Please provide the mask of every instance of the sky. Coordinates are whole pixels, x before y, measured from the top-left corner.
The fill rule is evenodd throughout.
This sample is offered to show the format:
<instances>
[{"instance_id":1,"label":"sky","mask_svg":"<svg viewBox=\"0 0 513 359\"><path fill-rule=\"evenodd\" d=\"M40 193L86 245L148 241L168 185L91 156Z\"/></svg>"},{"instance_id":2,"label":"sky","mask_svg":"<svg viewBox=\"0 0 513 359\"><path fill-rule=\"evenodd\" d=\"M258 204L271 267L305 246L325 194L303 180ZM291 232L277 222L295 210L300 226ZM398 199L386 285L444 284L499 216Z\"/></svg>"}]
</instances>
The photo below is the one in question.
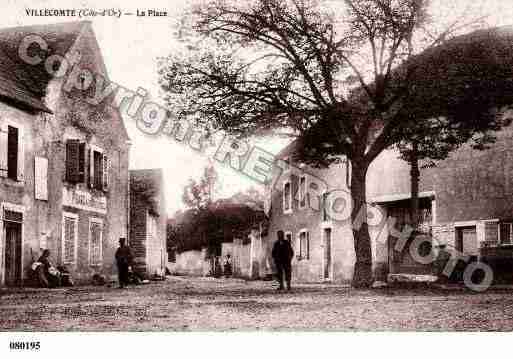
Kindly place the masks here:
<instances>
[{"instance_id":1,"label":"sky","mask_svg":"<svg viewBox=\"0 0 513 359\"><path fill-rule=\"evenodd\" d=\"M140 17L132 16L87 18L91 21L104 58L110 79L118 84L135 91L139 87L143 87L150 92L150 96L158 101L159 93L156 58L170 54L179 48L173 39L173 20L190 4L190 0L147 0L143 1L111 0L35 0L31 1L9 0L2 0L2 23L3 27L82 20L78 18L54 17L30 17L25 14L25 8L39 9L50 8L83 8L106 9L113 8L135 13L137 9L142 10L152 9L168 11L168 17ZM165 138L155 138L142 135L131 120L127 117L125 124L132 142L130 157L130 169L159 168L164 169L165 192L168 215L172 215L177 209L183 208L181 201L182 188L190 178L198 178L208 162L207 158L189 148ZM513 24L513 5L511 0L485 0L482 10L477 10L476 15L480 15L479 11L485 11L489 14L488 23L492 26ZM225 166L217 165L221 181L220 197L225 197L243 189L259 185ZM255 144L272 153L278 153L287 143L285 139L265 138ZM436 10L436 16L442 17L447 15L442 5L447 0L434 0L433 5ZM451 0L452 7L463 8L470 0Z\"/></svg>"}]
</instances>

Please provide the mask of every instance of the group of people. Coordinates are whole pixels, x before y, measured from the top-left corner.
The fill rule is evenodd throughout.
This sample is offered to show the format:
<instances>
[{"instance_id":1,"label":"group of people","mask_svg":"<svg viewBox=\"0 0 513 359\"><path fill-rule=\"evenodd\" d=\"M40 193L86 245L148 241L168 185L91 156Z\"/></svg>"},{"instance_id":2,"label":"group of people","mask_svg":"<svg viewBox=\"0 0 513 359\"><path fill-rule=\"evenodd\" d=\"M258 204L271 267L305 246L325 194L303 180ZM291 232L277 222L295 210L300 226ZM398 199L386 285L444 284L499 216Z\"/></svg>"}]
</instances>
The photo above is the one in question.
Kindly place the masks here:
<instances>
[{"instance_id":1,"label":"group of people","mask_svg":"<svg viewBox=\"0 0 513 359\"><path fill-rule=\"evenodd\" d=\"M70 272L64 266L54 267L50 261L50 251L46 248L42 253L38 260L32 264L32 269L37 283L40 287L51 288L63 286L73 286L73 283Z\"/></svg>"},{"instance_id":2,"label":"group of people","mask_svg":"<svg viewBox=\"0 0 513 359\"><path fill-rule=\"evenodd\" d=\"M65 267L57 267L53 266L50 260L50 250L44 249L40 257L32 265L32 270L36 279L38 286L48 288L53 288L61 286L72 286L73 282L70 274ZM133 264L133 257L129 246L127 246L125 238L119 238L119 247L116 251L115 258L118 271L119 283L119 288L124 288L130 281L131 268Z\"/></svg>"}]
</instances>

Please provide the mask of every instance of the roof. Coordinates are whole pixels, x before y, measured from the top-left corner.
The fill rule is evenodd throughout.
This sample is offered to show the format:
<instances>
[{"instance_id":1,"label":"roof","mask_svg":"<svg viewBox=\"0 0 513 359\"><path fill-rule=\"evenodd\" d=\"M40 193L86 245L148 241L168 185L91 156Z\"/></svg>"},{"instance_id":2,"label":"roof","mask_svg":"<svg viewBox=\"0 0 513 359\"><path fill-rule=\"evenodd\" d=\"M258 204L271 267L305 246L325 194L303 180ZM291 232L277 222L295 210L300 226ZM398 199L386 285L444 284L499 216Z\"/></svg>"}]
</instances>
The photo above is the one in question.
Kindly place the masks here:
<instances>
[{"instance_id":1,"label":"roof","mask_svg":"<svg viewBox=\"0 0 513 359\"><path fill-rule=\"evenodd\" d=\"M301 145L302 141L300 136L292 141L281 150L275 157L277 159L285 159L286 157L290 157L294 155Z\"/></svg>"},{"instance_id":2,"label":"roof","mask_svg":"<svg viewBox=\"0 0 513 359\"><path fill-rule=\"evenodd\" d=\"M23 38L31 34L40 35L48 44L47 54L54 54L65 55L75 42L85 25L91 22L85 21L45 25L24 26L0 29L0 96L8 99L37 111L52 112L44 103L45 92L51 77L45 69L43 63L36 65L31 65L23 61L18 54L18 47Z\"/></svg>"}]
</instances>

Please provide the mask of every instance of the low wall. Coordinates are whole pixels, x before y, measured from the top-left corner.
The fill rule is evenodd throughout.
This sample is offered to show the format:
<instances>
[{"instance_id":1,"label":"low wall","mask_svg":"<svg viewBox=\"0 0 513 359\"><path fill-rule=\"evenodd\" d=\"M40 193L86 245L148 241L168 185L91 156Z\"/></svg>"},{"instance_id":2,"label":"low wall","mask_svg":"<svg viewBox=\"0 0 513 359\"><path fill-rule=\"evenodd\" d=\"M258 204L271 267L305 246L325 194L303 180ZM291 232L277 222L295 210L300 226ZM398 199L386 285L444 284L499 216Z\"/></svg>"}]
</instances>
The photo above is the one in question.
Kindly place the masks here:
<instances>
[{"instance_id":1,"label":"low wall","mask_svg":"<svg viewBox=\"0 0 513 359\"><path fill-rule=\"evenodd\" d=\"M171 273L180 275L201 276L207 275L209 271L209 263L205 259L205 250L200 251L198 250L193 250L176 254L176 261L173 263L169 263L169 269Z\"/></svg>"}]
</instances>

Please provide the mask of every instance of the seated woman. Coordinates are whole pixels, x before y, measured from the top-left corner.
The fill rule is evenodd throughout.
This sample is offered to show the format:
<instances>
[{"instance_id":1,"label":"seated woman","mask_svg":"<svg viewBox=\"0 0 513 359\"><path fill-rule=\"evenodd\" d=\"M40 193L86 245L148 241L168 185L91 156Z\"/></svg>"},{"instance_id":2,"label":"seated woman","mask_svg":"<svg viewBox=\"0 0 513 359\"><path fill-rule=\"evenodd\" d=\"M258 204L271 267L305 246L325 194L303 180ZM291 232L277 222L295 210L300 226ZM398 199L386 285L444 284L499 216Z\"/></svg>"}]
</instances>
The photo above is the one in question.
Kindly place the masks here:
<instances>
[{"instance_id":1,"label":"seated woman","mask_svg":"<svg viewBox=\"0 0 513 359\"><path fill-rule=\"evenodd\" d=\"M36 269L38 276L40 286L48 288L51 288L60 286L60 272L54 267L52 265L49 260L50 255L50 251L46 248L38 260L39 263L41 263Z\"/></svg>"}]
</instances>

